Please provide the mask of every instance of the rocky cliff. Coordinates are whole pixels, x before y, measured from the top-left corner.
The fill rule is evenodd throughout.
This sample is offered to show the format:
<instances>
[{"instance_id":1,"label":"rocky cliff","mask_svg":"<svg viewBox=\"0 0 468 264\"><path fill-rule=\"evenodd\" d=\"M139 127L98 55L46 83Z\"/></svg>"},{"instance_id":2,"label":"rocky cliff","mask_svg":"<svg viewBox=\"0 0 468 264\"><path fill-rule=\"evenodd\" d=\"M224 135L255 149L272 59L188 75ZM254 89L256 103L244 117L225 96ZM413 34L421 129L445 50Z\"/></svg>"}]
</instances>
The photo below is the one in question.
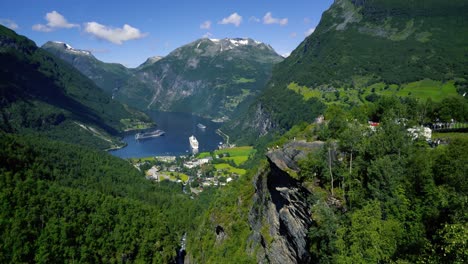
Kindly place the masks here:
<instances>
[{"instance_id":1,"label":"rocky cliff","mask_svg":"<svg viewBox=\"0 0 468 264\"><path fill-rule=\"evenodd\" d=\"M269 151L267 157L270 166L255 178L255 194L253 200L253 206L249 215L249 222L252 228L253 232L249 239L253 242L249 254L256 254L257 263L308 263L312 260L308 250L307 232L312 223L309 205L307 201L310 192L296 179L291 176L299 171L298 161L306 157L308 153L321 147L324 142L317 142L293 141L282 148Z\"/></svg>"}]
</instances>

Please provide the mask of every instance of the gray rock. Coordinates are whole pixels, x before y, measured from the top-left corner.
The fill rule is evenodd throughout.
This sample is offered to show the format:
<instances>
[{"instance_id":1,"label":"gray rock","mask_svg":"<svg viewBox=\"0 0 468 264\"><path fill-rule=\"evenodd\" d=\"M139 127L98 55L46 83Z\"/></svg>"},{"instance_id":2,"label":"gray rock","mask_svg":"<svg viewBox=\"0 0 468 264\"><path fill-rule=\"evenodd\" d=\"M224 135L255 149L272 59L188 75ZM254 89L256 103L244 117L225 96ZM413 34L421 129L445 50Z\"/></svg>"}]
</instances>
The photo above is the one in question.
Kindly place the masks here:
<instances>
[{"instance_id":1,"label":"gray rock","mask_svg":"<svg viewBox=\"0 0 468 264\"><path fill-rule=\"evenodd\" d=\"M308 250L309 246L307 238L307 232L312 223L309 206L306 201L310 194L308 190L302 186L300 182L289 175L286 170L299 170L297 162L311 152L320 149L324 143L320 142L293 141L287 144L282 148L268 152L267 156L269 163L269 168L257 175L254 182L256 190L254 197L254 204L249 215L249 220L253 233L249 238L253 243L252 247L247 251L251 253L256 252L257 263L308 263L312 260Z\"/></svg>"}]
</instances>

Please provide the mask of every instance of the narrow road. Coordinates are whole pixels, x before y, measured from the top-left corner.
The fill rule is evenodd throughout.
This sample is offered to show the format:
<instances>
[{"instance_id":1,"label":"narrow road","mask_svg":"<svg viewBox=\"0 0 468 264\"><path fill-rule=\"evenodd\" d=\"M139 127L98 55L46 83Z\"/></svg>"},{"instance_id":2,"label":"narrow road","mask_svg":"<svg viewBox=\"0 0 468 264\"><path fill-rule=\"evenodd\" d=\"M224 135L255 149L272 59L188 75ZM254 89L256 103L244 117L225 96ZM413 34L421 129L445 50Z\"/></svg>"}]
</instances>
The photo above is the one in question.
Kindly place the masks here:
<instances>
[{"instance_id":1,"label":"narrow road","mask_svg":"<svg viewBox=\"0 0 468 264\"><path fill-rule=\"evenodd\" d=\"M217 129L216 132L218 134L225 139L226 139L226 144L229 145L229 136L221 131L220 129Z\"/></svg>"}]
</instances>

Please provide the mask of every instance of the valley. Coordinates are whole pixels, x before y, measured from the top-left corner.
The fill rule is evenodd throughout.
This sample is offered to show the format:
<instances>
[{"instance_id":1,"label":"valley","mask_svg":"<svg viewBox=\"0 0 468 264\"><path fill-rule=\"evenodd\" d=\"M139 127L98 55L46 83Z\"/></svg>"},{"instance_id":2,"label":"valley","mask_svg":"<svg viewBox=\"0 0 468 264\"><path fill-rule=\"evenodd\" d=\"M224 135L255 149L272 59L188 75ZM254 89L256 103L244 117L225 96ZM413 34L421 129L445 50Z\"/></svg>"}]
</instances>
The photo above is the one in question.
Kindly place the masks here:
<instances>
[{"instance_id":1,"label":"valley","mask_svg":"<svg viewBox=\"0 0 468 264\"><path fill-rule=\"evenodd\" d=\"M104 4L85 0L80 5L41 3L50 11L41 19L34 7L27 11L10 1L0 13L0 161L0 263L414 263L468 263L468 95L468 4L463 0L441 1L368 0L300 1L292 3L273 2L257 7L244 0L235 3L174 1L162 7L154 2ZM218 18L223 9L238 10ZM128 21L121 27L114 21ZM11 14L20 24L7 17Z\"/></svg>"}]
</instances>

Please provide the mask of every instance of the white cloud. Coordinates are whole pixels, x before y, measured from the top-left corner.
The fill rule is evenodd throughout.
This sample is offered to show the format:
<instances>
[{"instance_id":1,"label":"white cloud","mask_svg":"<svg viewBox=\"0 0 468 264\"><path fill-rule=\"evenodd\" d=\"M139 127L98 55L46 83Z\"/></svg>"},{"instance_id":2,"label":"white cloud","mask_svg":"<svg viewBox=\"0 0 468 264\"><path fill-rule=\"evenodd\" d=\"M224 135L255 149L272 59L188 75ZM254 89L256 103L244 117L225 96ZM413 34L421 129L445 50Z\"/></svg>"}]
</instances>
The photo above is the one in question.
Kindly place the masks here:
<instances>
[{"instance_id":1,"label":"white cloud","mask_svg":"<svg viewBox=\"0 0 468 264\"><path fill-rule=\"evenodd\" d=\"M110 27L100 24L96 22L86 22L84 31L99 38L119 45L126 41L145 37L148 34L144 33L141 33L139 29L133 27L127 24L126 24L121 28L116 28Z\"/></svg>"},{"instance_id":2,"label":"white cloud","mask_svg":"<svg viewBox=\"0 0 468 264\"><path fill-rule=\"evenodd\" d=\"M200 25L200 29L210 29L211 27L211 21L208 20L204 22Z\"/></svg>"},{"instance_id":3,"label":"white cloud","mask_svg":"<svg viewBox=\"0 0 468 264\"><path fill-rule=\"evenodd\" d=\"M0 19L0 24L1 24L13 30L15 30L19 28L18 24L13 21L14 20L6 19Z\"/></svg>"},{"instance_id":4,"label":"white cloud","mask_svg":"<svg viewBox=\"0 0 468 264\"><path fill-rule=\"evenodd\" d=\"M229 16L229 17L224 18L220 21L217 23L222 24L232 24L236 26L237 27L241 24L242 20L242 16L236 13L234 13Z\"/></svg>"},{"instance_id":5,"label":"white cloud","mask_svg":"<svg viewBox=\"0 0 468 264\"><path fill-rule=\"evenodd\" d=\"M273 17L271 12L267 12L263 18L263 23L266 24L278 24L282 26L287 25L288 23L288 18L281 18L283 19L275 18Z\"/></svg>"},{"instance_id":6,"label":"white cloud","mask_svg":"<svg viewBox=\"0 0 468 264\"><path fill-rule=\"evenodd\" d=\"M207 32L201 37L205 38L209 38L213 36L213 34L209 32Z\"/></svg>"},{"instance_id":7,"label":"white cloud","mask_svg":"<svg viewBox=\"0 0 468 264\"><path fill-rule=\"evenodd\" d=\"M282 57L286 58L290 56L291 53L289 52L282 54Z\"/></svg>"},{"instance_id":8,"label":"white cloud","mask_svg":"<svg viewBox=\"0 0 468 264\"><path fill-rule=\"evenodd\" d=\"M65 17L56 11L53 11L46 14L45 19L46 19L48 23L46 25L42 24L37 24L33 25L32 29L36 31L46 32L50 32L56 29L63 28L70 28L79 27L79 25L70 23L65 19Z\"/></svg>"},{"instance_id":9,"label":"white cloud","mask_svg":"<svg viewBox=\"0 0 468 264\"><path fill-rule=\"evenodd\" d=\"M307 18L304 18L303 22L304 20L304 24L308 24L312 21L310 19L306 17Z\"/></svg>"},{"instance_id":10,"label":"white cloud","mask_svg":"<svg viewBox=\"0 0 468 264\"><path fill-rule=\"evenodd\" d=\"M315 28L311 28L309 29L305 32L304 33L304 34L306 37L312 34L315 30Z\"/></svg>"},{"instance_id":11,"label":"white cloud","mask_svg":"<svg viewBox=\"0 0 468 264\"><path fill-rule=\"evenodd\" d=\"M260 22L260 19L254 16L252 16L249 18L249 22L256 22L256 23Z\"/></svg>"},{"instance_id":12,"label":"white cloud","mask_svg":"<svg viewBox=\"0 0 468 264\"><path fill-rule=\"evenodd\" d=\"M290 35L291 38L295 38L297 35L297 33L296 32L292 32Z\"/></svg>"},{"instance_id":13,"label":"white cloud","mask_svg":"<svg viewBox=\"0 0 468 264\"><path fill-rule=\"evenodd\" d=\"M46 17L45 17L48 22L48 24L46 24L50 27L57 28L69 28L78 27L78 25L69 23L68 22L62 15L55 11L53 11L51 12L46 14Z\"/></svg>"}]
</instances>

